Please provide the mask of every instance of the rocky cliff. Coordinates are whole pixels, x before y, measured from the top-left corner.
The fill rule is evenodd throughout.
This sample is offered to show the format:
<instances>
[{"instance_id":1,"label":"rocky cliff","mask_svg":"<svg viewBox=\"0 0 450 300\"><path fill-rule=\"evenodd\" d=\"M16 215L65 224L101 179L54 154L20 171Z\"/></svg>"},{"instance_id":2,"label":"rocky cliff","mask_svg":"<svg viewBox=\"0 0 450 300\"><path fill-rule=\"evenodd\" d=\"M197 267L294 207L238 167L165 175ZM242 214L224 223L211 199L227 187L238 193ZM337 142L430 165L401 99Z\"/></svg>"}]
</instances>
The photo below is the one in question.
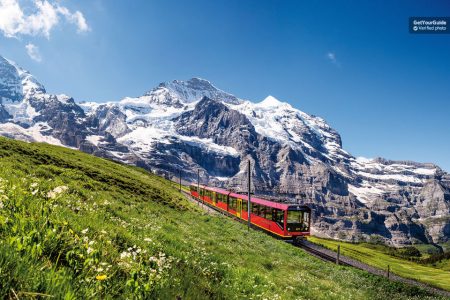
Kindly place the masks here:
<instances>
[{"instance_id":1,"label":"rocky cliff","mask_svg":"<svg viewBox=\"0 0 450 300\"><path fill-rule=\"evenodd\" d=\"M450 175L435 165L403 161L391 161L379 158L373 159L355 158L343 149L340 135L321 118L307 114L270 96L258 103L244 100L216 88L208 81L196 78L186 81L165 82L136 98L127 98L111 103L78 103L66 95L52 95L29 73L12 62L0 57L0 135L23 140L45 142L79 149L92 154L139 166L168 177L176 176L181 168L185 180L196 180L197 170L201 169L202 183L238 190L244 189L247 184L246 164L249 159L252 163L252 186L255 192L282 201L308 203L314 210L314 230L316 234L348 240L380 239L395 245L403 245L420 242L439 243L448 241L450 237Z\"/></svg>"}]
</instances>

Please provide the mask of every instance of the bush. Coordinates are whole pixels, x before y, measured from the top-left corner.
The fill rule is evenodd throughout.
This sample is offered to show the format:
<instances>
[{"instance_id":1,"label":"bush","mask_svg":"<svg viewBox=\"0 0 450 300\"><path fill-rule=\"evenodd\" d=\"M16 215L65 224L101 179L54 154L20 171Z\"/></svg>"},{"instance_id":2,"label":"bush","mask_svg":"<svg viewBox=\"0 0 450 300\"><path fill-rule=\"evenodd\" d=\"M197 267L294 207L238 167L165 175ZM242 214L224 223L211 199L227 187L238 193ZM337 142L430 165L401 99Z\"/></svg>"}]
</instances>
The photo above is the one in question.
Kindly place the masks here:
<instances>
[{"instance_id":1,"label":"bush","mask_svg":"<svg viewBox=\"0 0 450 300\"><path fill-rule=\"evenodd\" d=\"M371 244L380 245L384 245L384 240L381 236L376 234L371 234L367 242Z\"/></svg>"},{"instance_id":2,"label":"bush","mask_svg":"<svg viewBox=\"0 0 450 300\"><path fill-rule=\"evenodd\" d=\"M409 247L401 248L399 251L401 256L410 257L421 257L421 252L416 248L412 246L407 246Z\"/></svg>"}]
</instances>

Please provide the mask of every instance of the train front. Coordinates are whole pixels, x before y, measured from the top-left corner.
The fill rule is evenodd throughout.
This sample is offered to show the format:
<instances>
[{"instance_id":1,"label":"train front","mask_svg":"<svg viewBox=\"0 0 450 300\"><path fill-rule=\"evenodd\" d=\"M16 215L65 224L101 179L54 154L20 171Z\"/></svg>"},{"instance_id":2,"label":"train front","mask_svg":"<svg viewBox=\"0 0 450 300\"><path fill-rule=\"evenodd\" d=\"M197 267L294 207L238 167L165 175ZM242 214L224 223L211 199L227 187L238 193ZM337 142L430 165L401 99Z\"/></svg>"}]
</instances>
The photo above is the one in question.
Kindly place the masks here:
<instances>
[{"instance_id":1,"label":"train front","mask_svg":"<svg viewBox=\"0 0 450 300\"><path fill-rule=\"evenodd\" d=\"M286 226L286 230L288 234L294 238L299 238L310 235L311 211L309 207L301 205L290 205L287 211Z\"/></svg>"}]
</instances>

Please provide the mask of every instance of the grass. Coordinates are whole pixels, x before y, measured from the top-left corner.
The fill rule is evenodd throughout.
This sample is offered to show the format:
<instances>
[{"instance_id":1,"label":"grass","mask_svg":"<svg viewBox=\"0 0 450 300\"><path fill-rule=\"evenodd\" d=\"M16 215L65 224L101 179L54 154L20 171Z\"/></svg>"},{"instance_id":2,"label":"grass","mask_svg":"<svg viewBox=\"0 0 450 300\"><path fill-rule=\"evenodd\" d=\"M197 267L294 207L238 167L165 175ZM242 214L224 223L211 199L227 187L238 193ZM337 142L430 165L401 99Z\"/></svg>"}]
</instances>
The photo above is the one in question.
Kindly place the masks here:
<instances>
[{"instance_id":1,"label":"grass","mask_svg":"<svg viewBox=\"0 0 450 300\"><path fill-rule=\"evenodd\" d=\"M418 249L421 253L423 258L431 257L429 256L432 254L438 254L442 251L439 248L431 244L417 244L413 246Z\"/></svg>"},{"instance_id":2,"label":"grass","mask_svg":"<svg viewBox=\"0 0 450 300\"><path fill-rule=\"evenodd\" d=\"M450 273L450 259L446 259L436 263L434 266L436 268L438 268Z\"/></svg>"},{"instance_id":3,"label":"grass","mask_svg":"<svg viewBox=\"0 0 450 300\"><path fill-rule=\"evenodd\" d=\"M333 240L323 239L315 237L310 237L308 240L314 243L322 245L334 251L337 251L337 246L341 244L341 254L358 260L372 266L386 270L389 264L391 272L404 277L413 279L450 291L450 271L444 266L440 268L424 265L389 255L381 248L384 246L376 246L364 243L356 244L337 241Z\"/></svg>"},{"instance_id":4,"label":"grass","mask_svg":"<svg viewBox=\"0 0 450 300\"><path fill-rule=\"evenodd\" d=\"M138 168L123 165L72 150L45 144L31 144L0 138L0 298L111 299L238 299L437 299L424 290L389 281L362 271L326 263L308 255L299 249L255 231L248 232L245 225L222 216L207 215L183 197L170 182L150 174Z\"/></svg>"}]
</instances>

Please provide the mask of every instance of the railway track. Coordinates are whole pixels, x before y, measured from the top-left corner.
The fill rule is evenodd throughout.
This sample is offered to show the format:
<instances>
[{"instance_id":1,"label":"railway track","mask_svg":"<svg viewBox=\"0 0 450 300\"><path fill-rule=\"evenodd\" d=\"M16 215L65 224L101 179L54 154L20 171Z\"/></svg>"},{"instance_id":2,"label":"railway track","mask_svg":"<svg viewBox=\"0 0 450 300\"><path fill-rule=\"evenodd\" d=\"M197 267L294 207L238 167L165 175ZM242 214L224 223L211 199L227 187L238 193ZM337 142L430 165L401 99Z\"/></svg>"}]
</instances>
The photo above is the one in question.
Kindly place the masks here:
<instances>
[{"instance_id":1,"label":"railway track","mask_svg":"<svg viewBox=\"0 0 450 300\"><path fill-rule=\"evenodd\" d=\"M336 257L318 249L315 249L307 245L304 241L300 241L300 242L293 244L298 247L301 248L310 254L319 258L326 261L333 262L334 262L340 265L347 266L352 266L352 265L346 262L341 260L337 261L337 257Z\"/></svg>"}]
</instances>

